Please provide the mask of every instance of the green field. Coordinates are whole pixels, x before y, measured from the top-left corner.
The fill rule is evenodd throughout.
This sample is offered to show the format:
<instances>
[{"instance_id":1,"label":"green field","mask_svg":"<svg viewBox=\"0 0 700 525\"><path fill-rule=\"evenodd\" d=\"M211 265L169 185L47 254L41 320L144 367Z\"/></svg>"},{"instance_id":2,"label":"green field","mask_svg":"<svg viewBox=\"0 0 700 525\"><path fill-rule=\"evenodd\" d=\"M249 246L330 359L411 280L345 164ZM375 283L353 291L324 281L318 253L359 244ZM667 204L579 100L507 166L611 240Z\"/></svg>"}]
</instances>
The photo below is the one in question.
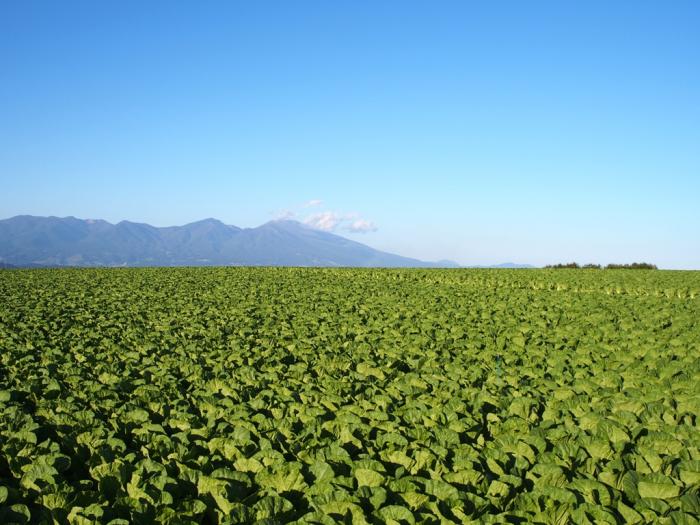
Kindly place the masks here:
<instances>
[{"instance_id":1,"label":"green field","mask_svg":"<svg viewBox=\"0 0 700 525\"><path fill-rule=\"evenodd\" d=\"M186 268L0 271L0 522L50 523L467 523L699 523L700 507L700 272L577 270L404 270Z\"/></svg>"}]
</instances>

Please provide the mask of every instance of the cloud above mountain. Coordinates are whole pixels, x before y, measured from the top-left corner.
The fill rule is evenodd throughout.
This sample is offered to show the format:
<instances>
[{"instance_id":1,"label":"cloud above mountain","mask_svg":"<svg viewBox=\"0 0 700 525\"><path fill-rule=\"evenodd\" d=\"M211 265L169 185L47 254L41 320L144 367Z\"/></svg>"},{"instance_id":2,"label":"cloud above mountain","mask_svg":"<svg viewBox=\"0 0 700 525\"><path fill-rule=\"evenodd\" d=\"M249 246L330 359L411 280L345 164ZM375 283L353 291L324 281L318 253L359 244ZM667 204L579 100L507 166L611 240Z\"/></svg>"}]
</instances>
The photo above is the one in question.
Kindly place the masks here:
<instances>
[{"instance_id":1,"label":"cloud above mountain","mask_svg":"<svg viewBox=\"0 0 700 525\"><path fill-rule=\"evenodd\" d=\"M378 228L374 222L363 218L356 213L341 213L330 211L321 212L304 217L303 222L310 227L323 231L330 232L341 230L352 233L367 233L377 231Z\"/></svg>"},{"instance_id":2,"label":"cloud above mountain","mask_svg":"<svg viewBox=\"0 0 700 525\"><path fill-rule=\"evenodd\" d=\"M312 212L311 208L317 208L323 205L324 201L320 199L311 199L300 205L295 206L275 212L274 217L278 220L286 220L293 219L298 220L310 227L325 232L333 232L342 231L350 233L368 233L377 231L378 227L375 222L361 216L356 212L342 212L329 210Z\"/></svg>"},{"instance_id":3,"label":"cloud above mountain","mask_svg":"<svg viewBox=\"0 0 700 525\"><path fill-rule=\"evenodd\" d=\"M356 219L351 222L345 226L344 230L354 233L365 233L377 231L377 227L375 223L371 221L363 219Z\"/></svg>"},{"instance_id":4,"label":"cloud above mountain","mask_svg":"<svg viewBox=\"0 0 700 525\"><path fill-rule=\"evenodd\" d=\"M336 213L329 211L313 214L303 219L303 222L307 225L319 230L330 232L336 230L343 219Z\"/></svg>"}]
</instances>

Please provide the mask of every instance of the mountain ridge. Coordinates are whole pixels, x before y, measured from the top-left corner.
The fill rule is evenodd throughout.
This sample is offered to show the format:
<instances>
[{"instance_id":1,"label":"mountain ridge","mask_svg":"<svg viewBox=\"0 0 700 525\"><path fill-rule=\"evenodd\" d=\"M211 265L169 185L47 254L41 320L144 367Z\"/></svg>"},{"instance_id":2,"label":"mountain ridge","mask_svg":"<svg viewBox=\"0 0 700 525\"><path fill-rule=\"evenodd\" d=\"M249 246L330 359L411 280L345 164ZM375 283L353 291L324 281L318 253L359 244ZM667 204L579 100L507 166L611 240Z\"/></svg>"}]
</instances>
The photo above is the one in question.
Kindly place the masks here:
<instances>
[{"instance_id":1,"label":"mountain ridge","mask_svg":"<svg viewBox=\"0 0 700 525\"><path fill-rule=\"evenodd\" d=\"M100 266L114 267L125 266L251 266L398 267L460 267L451 261L429 262L380 251L355 241L290 220L273 220L253 228L241 228L226 224L217 219L207 218L180 226L157 227L152 225L124 220L114 224L101 219L81 219L71 216L66 217L20 215L0 221L0 263L7 266L22 267L71 266L87 267Z\"/></svg>"}]
</instances>

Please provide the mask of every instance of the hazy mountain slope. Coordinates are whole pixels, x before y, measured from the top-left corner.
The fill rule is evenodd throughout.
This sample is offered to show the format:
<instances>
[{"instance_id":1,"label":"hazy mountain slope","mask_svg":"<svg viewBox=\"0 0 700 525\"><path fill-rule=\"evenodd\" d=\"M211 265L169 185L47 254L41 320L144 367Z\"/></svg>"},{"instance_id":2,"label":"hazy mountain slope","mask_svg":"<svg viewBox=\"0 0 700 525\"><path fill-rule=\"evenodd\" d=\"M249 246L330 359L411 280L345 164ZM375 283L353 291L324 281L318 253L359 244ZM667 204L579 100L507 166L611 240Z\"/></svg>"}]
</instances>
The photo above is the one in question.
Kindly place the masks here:
<instances>
[{"instance_id":1,"label":"hazy mountain slope","mask_svg":"<svg viewBox=\"0 0 700 525\"><path fill-rule=\"evenodd\" d=\"M242 230L240 234L233 242L235 246L234 252L240 255L240 264L284 265L307 266L394 266L399 267L426 266L431 264L417 260L379 251L357 242L336 235L311 228L295 221L271 221L257 228Z\"/></svg>"}]
</instances>

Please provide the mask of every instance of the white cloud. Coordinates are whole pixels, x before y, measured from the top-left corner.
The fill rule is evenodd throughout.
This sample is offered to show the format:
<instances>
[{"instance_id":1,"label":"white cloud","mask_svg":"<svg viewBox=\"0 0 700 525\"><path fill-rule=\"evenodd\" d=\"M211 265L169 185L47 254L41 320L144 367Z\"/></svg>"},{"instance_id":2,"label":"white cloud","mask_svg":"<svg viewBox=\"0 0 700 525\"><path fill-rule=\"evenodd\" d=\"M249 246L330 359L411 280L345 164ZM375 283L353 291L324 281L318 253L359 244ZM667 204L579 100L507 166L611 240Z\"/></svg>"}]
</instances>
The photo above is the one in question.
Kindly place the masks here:
<instances>
[{"instance_id":1,"label":"white cloud","mask_svg":"<svg viewBox=\"0 0 700 525\"><path fill-rule=\"evenodd\" d=\"M351 233L365 233L377 231L378 228L374 222L361 218L356 212L346 213L340 213L329 211L318 213L306 217L303 222L309 226L316 229L329 232L333 232L340 228Z\"/></svg>"},{"instance_id":2,"label":"white cloud","mask_svg":"<svg viewBox=\"0 0 700 525\"><path fill-rule=\"evenodd\" d=\"M309 216L304 219L304 223L316 229L324 231L334 231L339 226L343 219L337 213L326 211Z\"/></svg>"},{"instance_id":3,"label":"white cloud","mask_svg":"<svg viewBox=\"0 0 700 525\"><path fill-rule=\"evenodd\" d=\"M334 232L340 230L351 233L367 233L377 231L378 227L373 221L361 217L359 213L355 212L318 211L314 212L308 208L316 208L323 205L322 199L311 199L300 205L296 205L290 209L284 209L277 211L274 215L275 219L280 220L297 220L302 222L308 226L315 229L328 232Z\"/></svg>"},{"instance_id":4,"label":"white cloud","mask_svg":"<svg viewBox=\"0 0 700 525\"><path fill-rule=\"evenodd\" d=\"M363 219L357 219L345 225L344 229L350 232L355 233L365 233L377 231L377 227L374 222Z\"/></svg>"}]
</instances>

